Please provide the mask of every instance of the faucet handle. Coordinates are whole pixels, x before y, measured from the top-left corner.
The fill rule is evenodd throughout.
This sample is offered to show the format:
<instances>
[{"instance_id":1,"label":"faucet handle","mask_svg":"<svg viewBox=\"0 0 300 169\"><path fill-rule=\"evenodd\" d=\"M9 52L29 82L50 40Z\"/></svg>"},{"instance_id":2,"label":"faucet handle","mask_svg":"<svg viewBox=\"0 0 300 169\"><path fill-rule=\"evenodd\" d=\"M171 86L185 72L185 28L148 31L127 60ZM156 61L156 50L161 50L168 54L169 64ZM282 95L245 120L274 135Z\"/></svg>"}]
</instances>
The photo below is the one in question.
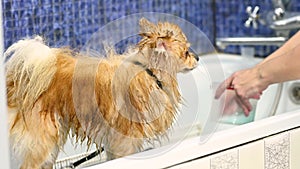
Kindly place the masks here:
<instances>
[{"instance_id":1,"label":"faucet handle","mask_svg":"<svg viewBox=\"0 0 300 169\"><path fill-rule=\"evenodd\" d=\"M259 17L259 14L258 13L260 8L258 7L260 6L255 6L253 10L252 11L252 7L251 6L247 6L246 11L246 12L248 15L248 19L245 21L244 26L248 28L252 25L254 29L257 29L258 27L257 21Z\"/></svg>"},{"instance_id":2,"label":"faucet handle","mask_svg":"<svg viewBox=\"0 0 300 169\"><path fill-rule=\"evenodd\" d=\"M283 18L285 14L285 11L281 8L279 7L275 9L274 12L273 16L273 20L278 20L283 19Z\"/></svg>"}]
</instances>

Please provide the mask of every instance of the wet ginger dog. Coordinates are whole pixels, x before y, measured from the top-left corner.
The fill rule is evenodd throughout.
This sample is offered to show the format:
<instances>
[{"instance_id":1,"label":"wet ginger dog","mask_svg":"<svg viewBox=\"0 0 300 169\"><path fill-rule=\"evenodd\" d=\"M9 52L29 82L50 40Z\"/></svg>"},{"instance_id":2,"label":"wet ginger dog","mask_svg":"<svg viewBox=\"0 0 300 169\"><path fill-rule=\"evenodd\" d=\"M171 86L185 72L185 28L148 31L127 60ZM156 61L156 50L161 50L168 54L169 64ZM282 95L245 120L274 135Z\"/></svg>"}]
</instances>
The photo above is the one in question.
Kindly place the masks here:
<instances>
[{"instance_id":1,"label":"wet ginger dog","mask_svg":"<svg viewBox=\"0 0 300 169\"><path fill-rule=\"evenodd\" d=\"M176 78L176 74L180 72L186 72L196 67L198 58L188 51L190 46L185 35L177 25L166 22L154 24L143 18L140 21L140 26L142 39L135 47L123 55L119 55L113 52L108 52L106 59L86 57L65 48L51 48L45 45L41 37L21 40L9 47L4 55L11 58L6 62L7 92L9 116L10 143L14 152L21 160L21 168L27 169L40 168L52 168L52 167L70 132L79 140L88 140L88 144L94 143L99 147L103 145L109 159L112 159L141 151L144 142L159 138L164 135L174 122L181 99Z\"/></svg>"}]
</instances>

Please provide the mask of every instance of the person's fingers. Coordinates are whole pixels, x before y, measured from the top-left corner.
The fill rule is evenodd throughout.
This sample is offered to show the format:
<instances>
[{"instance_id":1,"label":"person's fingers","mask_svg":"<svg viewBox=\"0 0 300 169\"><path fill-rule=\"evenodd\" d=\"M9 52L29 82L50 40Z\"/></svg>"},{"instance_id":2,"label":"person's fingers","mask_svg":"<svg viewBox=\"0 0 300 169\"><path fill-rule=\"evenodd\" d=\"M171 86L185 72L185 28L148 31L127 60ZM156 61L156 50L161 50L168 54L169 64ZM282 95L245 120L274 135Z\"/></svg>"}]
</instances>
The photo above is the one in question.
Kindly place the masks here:
<instances>
[{"instance_id":1,"label":"person's fingers","mask_svg":"<svg viewBox=\"0 0 300 169\"><path fill-rule=\"evenodd\" d=\"M226 89L225 82L222 82L218 87L215 94L215 99L219 99Z\"/></svg>"},{"instance_id":2,"label":"person's fingers","mask_svg":"<svg viewBox=\"0 0 300 169\"><path fill-rule=\"evenodd\" d=\"M232 114L236 112L238 110L239 106L233 98L232 100L226 103L225 102L223 114L228 115Z\"/></svg>"},{"instance_id":3,"label":"person's fingers","mask_svg":"<svg viewBox=\"0 0 300 169\"><path fill-rule=\"evenodd\" d=\"M259 94L257 94L251 97L252 98L258 100L259 100L261 95Z\"/></svg>"},{"instance_id":4,"label":"person's fingers","mask_svg":"<svg viewBox=\"0 0 300 169\"><path fill-rule=\"evenodd\" d=\"M233 77L232 76L230 77L220 84L216 91L215 95L215 99L219 99L220 97L224 92L227 88L232 87L231 84L233 80Z\"/></svg>"},{"instance_id":5,"label":"person's fingers","mask_svg":"<svg viewBox=\"0 0 300 169\"><path fill-rule=\"evenodd\" d=\"M247 99L245 99L237 98L237 102L244 112L244 113L247 117L249 115L251 110L252 110L252 106L249 100Z\"/></svg>"}]
</instances>

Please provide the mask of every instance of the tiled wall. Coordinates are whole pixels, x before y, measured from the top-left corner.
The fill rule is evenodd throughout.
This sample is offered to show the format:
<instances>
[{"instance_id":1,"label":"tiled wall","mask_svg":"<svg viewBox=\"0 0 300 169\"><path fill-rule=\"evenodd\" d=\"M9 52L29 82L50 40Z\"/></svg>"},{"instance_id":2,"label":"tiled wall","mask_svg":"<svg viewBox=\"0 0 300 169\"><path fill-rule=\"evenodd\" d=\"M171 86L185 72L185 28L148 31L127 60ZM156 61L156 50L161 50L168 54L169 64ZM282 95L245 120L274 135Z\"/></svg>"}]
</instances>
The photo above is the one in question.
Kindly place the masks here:
<instances>
[{"instance_id":1,"label":"tiled wall","mask_svg":"<svg viewBox=\"0 0 300 169\"><path fill-rule=\"evenodd\" d=\"M122 1L112 0L73 0L69 1L65 0L3 0L4 16L4 26L5 46L6 48L14 42L21 38L38 34L43 36L49 41L50 45L54 46L69 45L73 47L79 47L85 43L95 31L111 21L130 14L145 12L156 12L173 14L189 21L198 27L213 41L213 36L212 7L212 0L163 0L126 0Z\"/></svg>"},{"instance_id":2,"label":"tiled wall","mask_svg":"<svg viewBox=\"0 0 300 169\"><path fill-rule=\"evenodd\" d=\"M267 27L260 25L257 30L246 28L242 25L247 18L245 11L247 5L251 6L260 5L262 15L272 9L271 0L125 0L123 1L111 0L15 0L3 0L4 31L5 49L14 42L24 37L38 34L44 36L48 41L51 46L57 46L68 45L74 47L79 47L83 45L91 35L94 32L107 23L118 18L131 14L143 12L159 12L172 14L185 19L200 28L209 38L213 43L216 37L258 36L273 36L274 32ZM296 0L290 0L288 7L288 11L300 11L300 3ZM257 47L257 55L263 56L269 53L275 49L274 47ZM232 46L225 50L231 53L239 53L239 47Z\"/></svg>"},{"instance_id":3,"label":"tiled wall","mask_svg":"<svg viewBox=\"0 0 300 169\"><path fill-rule=\"evenodd\" d=\"M300 155L300 128L292 130L272 136L235 148L201 159L186 163L179 166L173 167L173 169L191 169L195 168L208 169L300 169L300 163L299 159Z\"/></svg>"}]
</instances>

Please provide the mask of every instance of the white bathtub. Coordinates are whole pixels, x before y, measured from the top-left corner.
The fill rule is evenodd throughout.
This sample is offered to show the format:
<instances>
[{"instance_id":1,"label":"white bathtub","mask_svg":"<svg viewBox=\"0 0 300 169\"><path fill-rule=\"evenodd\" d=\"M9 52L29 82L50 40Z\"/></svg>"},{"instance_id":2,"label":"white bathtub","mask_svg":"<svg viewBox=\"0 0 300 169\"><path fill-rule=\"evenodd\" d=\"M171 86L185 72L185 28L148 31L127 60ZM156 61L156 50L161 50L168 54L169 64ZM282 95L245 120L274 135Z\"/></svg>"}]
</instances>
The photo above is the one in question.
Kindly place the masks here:
<instances>
[{"instance_id":1,"label":"white bathtub","mask_svg":"<svg viewBox=\"0 0 300 169\"><path fill-rule=\"evenodd\" d=\"M90 166L89 168L114 168L119 165L122 168L163 168L167 167L182 168L186 166L191 166L196 162L204 168L214 168L212 159L218 154L232 150L238 149L241 147L257 141L266 139L268 136L297 128L300 124L300 105L293 102L289 95L292 87L298 87L297 81L286 82L281 86L277 84L270 86L263 94L257 105L256 110L255 122L242 125L230 125L217 122L217 118L219 118L219 112L215 112L213 100L214 93L211 84L218 81L219 82L232 73L237 70L253 66L258 63L262 59L244 58L240 56L223 54L210 54L202 58L198 69L188 74L178 76L180 86L185 102L180 115L170 135L170 141L163 141L163 145L157 148L126 157ZM68 141L65 147L65 152L60 153L57 168L67 159L82 153L86 152L85 146L74 149L73 145ZM278 95L278 88L282 87L279 101L274 108L274 101ZM90 163L91 165L96 163L99 158ZM276 115L272 117L268 117L272 114ZM268 163L264 162L264 167Z\"/></svg>"}]
</instances>

